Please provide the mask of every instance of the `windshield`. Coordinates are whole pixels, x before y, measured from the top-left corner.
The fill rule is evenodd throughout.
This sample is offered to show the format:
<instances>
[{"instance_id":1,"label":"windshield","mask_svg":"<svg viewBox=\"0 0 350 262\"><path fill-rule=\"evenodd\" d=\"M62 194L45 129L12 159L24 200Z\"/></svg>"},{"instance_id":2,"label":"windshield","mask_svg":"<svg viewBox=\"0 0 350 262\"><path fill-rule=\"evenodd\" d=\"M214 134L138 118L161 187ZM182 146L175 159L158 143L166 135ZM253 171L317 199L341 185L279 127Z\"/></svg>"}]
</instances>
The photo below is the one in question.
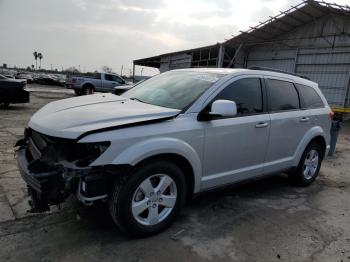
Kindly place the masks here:
<instances>
[{"instance_id":1,"label":"windshield","mask_svg":"<svg viewBox=\"0 0 350 262\"><path fill-rule=\"evenodd\" d=\"M124 97L134 99L138 101L159 106L170 108L178 109L182 110L189 106L193 102L220 78L224 76L224 74L213 73L209 72L174 71L161 74L139 84L130 90L121 95Z\"/></svg>"}]
</instances>

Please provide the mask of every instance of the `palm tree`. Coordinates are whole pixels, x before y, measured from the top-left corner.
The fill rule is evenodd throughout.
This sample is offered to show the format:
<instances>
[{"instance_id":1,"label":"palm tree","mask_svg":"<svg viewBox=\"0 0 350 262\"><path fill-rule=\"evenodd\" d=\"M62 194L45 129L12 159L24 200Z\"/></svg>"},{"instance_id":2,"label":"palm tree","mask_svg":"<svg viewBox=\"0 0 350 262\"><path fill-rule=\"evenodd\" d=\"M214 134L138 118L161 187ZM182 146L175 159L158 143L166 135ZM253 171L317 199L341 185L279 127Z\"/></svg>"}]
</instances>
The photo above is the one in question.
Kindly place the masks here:
<instances>
[{"instance_id":1,"label":"palm tree","mask_svg":"<svg viewBox=\"0 0 350 262\"><path fill-rule=\"evenodd\" d=\"M37 65L38 53L39 52L35 51L33 53L34 59L35 57L36 68L37 70Z\"/></svg>"},{"instance_id":2,"label":"palm tree","mask_svg":"<svg viewBox=\"0 0 350 262\"><path fill-rule=\"evenodd\" d=\"M43 58L43 57L42 53L39 53L37 54L39 59L40 63L39 69L41 69L41 61Z\"/></svg>"}]
</instances>

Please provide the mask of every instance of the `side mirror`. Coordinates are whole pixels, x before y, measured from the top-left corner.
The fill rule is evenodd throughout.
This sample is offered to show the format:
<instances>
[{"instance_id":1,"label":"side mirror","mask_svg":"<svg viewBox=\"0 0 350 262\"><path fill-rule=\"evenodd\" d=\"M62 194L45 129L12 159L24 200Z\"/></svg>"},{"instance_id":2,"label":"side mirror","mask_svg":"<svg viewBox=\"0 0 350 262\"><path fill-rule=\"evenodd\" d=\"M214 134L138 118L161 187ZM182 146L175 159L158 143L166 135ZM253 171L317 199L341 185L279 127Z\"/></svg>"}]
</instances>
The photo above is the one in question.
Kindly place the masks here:
<instances>
[{"instance_id":1,"label":"side mirror","mask_svg":"<svg viewBox=\"0 0 350 262\"><path fill-rule=\"evenodd\" d=\"M215 116L228 117L232 117L237 115L237 107L235 102L234 101L226 100L217 100L213 102L211 106L211 110L209 113L210 115Z\"/></svg>"}]
</instances>

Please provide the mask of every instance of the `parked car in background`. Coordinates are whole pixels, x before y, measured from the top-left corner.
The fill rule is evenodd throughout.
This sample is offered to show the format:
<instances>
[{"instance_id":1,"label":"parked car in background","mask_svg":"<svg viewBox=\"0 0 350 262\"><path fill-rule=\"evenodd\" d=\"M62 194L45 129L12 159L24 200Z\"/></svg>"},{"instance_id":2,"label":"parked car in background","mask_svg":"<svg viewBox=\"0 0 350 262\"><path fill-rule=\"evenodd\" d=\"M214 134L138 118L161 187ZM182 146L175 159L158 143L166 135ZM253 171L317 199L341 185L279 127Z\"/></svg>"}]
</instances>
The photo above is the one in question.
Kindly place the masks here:
<instances>
[{"instance_id":1,"label":"parked car in background","mask_svg":"<svg viewBox=\"0 0 350 262\"><path fill-rule=\"evenodd\" d=\"M65 86L65 75L60 76L52 74L37 74L34 79L33 82L38 84L45 85L61 86Z\"/></svg>"},{"instance_id":2,"label":"parked car in background","mask_svg":"<svg viewBox=\"0 0 350 262\"><path fill-rule=\"evenodd\" d=\"M309 186L317 177L323 159L329 150L332 112L316 83L294 75L260 70L236 69L192 69L167 71L134 87L120 96L101 94L55 101L45 106L31 117L23 139L18 141L17 160L22 177L28 185L33 211L39 212L49 210L49 205L62 203L70 194L74 194L83 204L90 205L97 201L108 201L110 213L117 226L123 231L142 236L154 234L166 228L176 217L185 201L194 194L226 185L286 171L294 185Z\"/></svg>"},{"instance_id":3,"label":"parked car in background","mask_svg":"<svg viewBox=\"0 0 350 262\"><path fill-rule=\"evenodd\" d=\"M2 75L5 77L11 79L15 79L15 76L11 74L5 74L7 75Z\"/></svg>"},{"instance_id":4,"label":"parked car in background","mask_svg":"<svg viewBox=\"0 0 350 262\"><path fill-rule=\"evenodd\" d=\"M30 93L24 89L26 86L26 80L8 78L2 75L0 75L0 107L4 108L8 107L10 103L28 103L29 101Z\"/></svg>"},{"instance_id":5,"label":"parked car in background","mask_svg":"<svg viewBox=\"0 0 350 262\"><path fill-rule=\"evenodd\" d=\"M33 78L30 74L26 73L17 73L15 77L17 79L25 79L29 85L29 83L31 83L35 82L33 80Z\"/></svg>"},{"instance_id":6,"label":"parked car in background","mask_svg":"<svg viewBox=\"0 0 350 262\"><path fill-rule=\"evenodd\" d=\"M68 78L66 86L69 89L73 89L77 95L91 94L96 91L101 92L113 92L114 87L119 86L125 85L129 85L130 83L125 81L123 78L115 74L105 73L93 73L93 74L81 76L72 76Z\"/></svg>"}]
</instances>

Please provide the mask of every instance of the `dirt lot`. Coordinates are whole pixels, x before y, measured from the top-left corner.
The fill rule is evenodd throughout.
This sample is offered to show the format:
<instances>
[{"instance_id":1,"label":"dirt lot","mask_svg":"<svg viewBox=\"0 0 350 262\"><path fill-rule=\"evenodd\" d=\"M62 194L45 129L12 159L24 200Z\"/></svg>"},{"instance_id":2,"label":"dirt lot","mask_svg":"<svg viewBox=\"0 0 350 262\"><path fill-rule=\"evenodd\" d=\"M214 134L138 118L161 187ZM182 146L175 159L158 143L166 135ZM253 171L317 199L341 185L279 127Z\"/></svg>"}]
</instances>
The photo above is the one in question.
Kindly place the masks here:
<instances>
[{"instance_id":1,"label":"dirt lot","mask_svg":"<svg viewBox=\"0 0 350 262\"><path fill-rule=\"evenodd\" d=\"M336 154L324 161L319 178L312 186L305 188L290 187L284 174L252 183L228 188L224 190L202 195L188 204L178 221L169 229L159 235L145 239L129 239L121 235L114 225L103 206L82 207L73 198L59 211L55 210L47 214L30 216L26 211L28 207L25 186L20 177L14 160L13 145L22 134L27 121L34 112L48 102L72 96L72 92L56 89L32 87L31 104L11 106L8 110L0 110L0 261L230 261L350 261L350 122L345 125L340 136Z\"/></svg>"}]
</instances>

